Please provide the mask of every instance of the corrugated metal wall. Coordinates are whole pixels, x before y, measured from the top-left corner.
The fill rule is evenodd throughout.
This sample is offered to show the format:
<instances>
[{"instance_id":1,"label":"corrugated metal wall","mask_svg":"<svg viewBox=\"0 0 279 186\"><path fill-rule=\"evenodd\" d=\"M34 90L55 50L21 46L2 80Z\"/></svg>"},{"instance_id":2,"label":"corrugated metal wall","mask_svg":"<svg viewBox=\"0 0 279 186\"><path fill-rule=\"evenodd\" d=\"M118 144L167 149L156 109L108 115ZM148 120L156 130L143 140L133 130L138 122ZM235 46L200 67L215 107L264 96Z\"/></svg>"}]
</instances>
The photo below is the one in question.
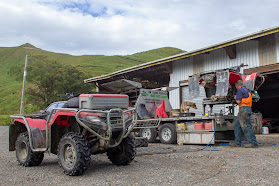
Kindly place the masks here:
<instances>
[{"instance_id":1,"label":"corrugated metal wall","mask_svg":"<svg viewBox=\"0 0 279 186\"><path fill-rule=\"evenodd\" d=\"M204 64L204 71L207 71L220 69L227 68L239 65L243 63L249 66L244 68L251 68L259 66L258 53L258 48L259 42L256 40L252 40L246 42L240 43L236 45L236 59L229 59L229 58L224 49L218 49L213 51L208 54L200 54L204 56L204 60L202 60ZM193 71L196 71L200 70L202 68L198 65L193 65L193 57L179 60L173 62L173 71L170 77L170 82L169 87L179 87L179 81L187 80L189 76L193 75ZM179 90L177 89L170 92L170 101L173 109L180 109L179 100ZM194 67L200 68L195 70Z\"/></svg>"},{"instance_id":2,"label":"corrugated metal wall","mask_svg":"<svg viewBox=\"0 0 279 186\"><path fill-rule=\"evenodd\" d=\"M249 66L244 68L253 68L259 66L258 55L258 44L259 42L255 40L256 41L249 41L242 43L236 45L236 58L234 59L229 59L229 58L224 49L220 49L210 52L210 54L206 55L205 64L205 70L207 71L211 70L222 69L240 65L242 63L246 64Z\"/></svg>"},{"instance_id":3,"label":"corrugated metal wall","mask_svg":"<svg viewBox=\"0 0 279 186\"><path fill-rule=\"evenodd\" d=\"M172 87L179 87L179 81L188 80L188 76L192 74L193 74L193 57L189 57L189 58L178 60L174 62L173 63L173 71L171 75L170 76L170 82L169 86ZM169 92L169 98L173 109L178 109L180 108L179 101L179 89L175 89L175 90Z\"/></svg>"},{"instance_id":4,"label":"corrugated metal wall","mask_svg":"<svg viewBox=\"0 0 279 186\"><path fill-rule=\"evenodd\" d=\"M196 55L198 56L193 56L193 74L198 74L196 73L204 72L204 65L205 59L205 55Z\"/></svg>"},{"instance_id":5,"label":"corrugated metal wall","mask_svg":"<svg viewBox=\"0 0 279 186\"><path fill-rule=\"evenodd\" d=\"M273 64L277 62L276 55L276 47L275 34L274 34L259 38L259 62L260 66L268 65Z\"/></svg>"}]
</instances>

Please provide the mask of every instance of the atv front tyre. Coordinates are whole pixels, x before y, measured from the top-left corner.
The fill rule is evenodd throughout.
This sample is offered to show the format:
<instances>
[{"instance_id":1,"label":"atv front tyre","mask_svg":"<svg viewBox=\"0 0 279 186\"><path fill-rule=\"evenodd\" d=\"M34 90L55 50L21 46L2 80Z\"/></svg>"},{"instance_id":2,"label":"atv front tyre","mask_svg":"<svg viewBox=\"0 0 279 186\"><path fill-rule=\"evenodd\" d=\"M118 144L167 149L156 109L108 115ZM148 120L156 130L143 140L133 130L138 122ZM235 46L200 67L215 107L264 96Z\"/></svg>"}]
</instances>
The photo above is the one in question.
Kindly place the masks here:
<instances>
[{"instance_id":1,"label":"atv front tyre","mask_svg":"<svg viewBox=\"0 0 279 186\"><path fill-rule=\"evenodd\" d=\"M44 153L42 152L32 152L30 145L28 133L26 132L24 132L19 135L16 141L16 153L17 161L18 161L20 165L22 165L26 167L34 166L38 166L42 161L44 157Z\"/></svg>"},{"instance_id":2,"label":"atv front tyre","mask_svg":"<svg viewBox=\"0 0 279 186\"><path fill-rule=\"evenodd\" d=\"M90 151L88 143L85 139L81 137L78 133L71 132L66 134L61 138L61 139L59 143L58 152L59 164L67 175L73 176L82 175L85 170L89 167L90 163Z\"/></svg>"},{"instance_id":3,"label":"atv front tyre","mask_svg":"<svg viewBox=\"0 0 279 186\"><path fill-rule=\"evenodd\" d=\"M123 165L127 165L131 163L135 157L136 153L135 142L135 138L130 134L124 139L122 141L118 146L108 150L107 153L107 155L110 161L114 164L119 166Z\"/></svg>"}]
</instances>

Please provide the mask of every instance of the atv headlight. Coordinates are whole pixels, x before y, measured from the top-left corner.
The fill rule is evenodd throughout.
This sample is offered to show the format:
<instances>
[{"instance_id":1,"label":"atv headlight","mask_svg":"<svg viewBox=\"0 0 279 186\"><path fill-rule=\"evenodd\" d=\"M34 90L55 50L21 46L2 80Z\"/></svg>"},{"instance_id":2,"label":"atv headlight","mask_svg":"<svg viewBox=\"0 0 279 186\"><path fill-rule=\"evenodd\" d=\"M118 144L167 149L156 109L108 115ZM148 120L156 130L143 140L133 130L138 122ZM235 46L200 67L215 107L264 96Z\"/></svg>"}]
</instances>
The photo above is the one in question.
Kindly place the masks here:
<instances>
[{"instance_id":1,"label":"atv headlight","mask_svg":"<svg viewBox=\"0 0 279 186\"><path fill-rule=\"evenodd\" d=\"M96 116L87 116L87 119L91 121L92 122L101 122L101 121L100 117Z\"/></svg>"}]
</instances>

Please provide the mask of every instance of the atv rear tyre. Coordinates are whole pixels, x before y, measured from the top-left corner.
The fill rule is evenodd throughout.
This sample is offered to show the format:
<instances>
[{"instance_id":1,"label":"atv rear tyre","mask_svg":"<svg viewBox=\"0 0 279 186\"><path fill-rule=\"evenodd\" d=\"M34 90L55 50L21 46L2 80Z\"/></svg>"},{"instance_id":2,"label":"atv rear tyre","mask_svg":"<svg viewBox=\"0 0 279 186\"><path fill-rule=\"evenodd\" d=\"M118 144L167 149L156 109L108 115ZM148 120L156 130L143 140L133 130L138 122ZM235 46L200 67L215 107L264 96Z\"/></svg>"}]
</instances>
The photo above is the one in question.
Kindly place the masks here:
<instances>
[{"instance_id":1,"label":"atv rear tyre","mask_svg":"<svg viewBox=\"0 0 279 186\"><path fill-rule=\"evenodd\" d=\"M157 136L157 132L156 129L152 128L142 128L144 129L140 129L140 136L143 137L147 138L147 140L150 144L151 143L155 141Z\"/></svg>"},{"instance_id":2,"label":"atv rear tyre","mask_svg":"<svg viewBox=\"0 0 279 186\"><path fill-rule=\"evenodd\" d=\"M131 163L135 157L136 153L135 142L135 138L130 134L124 139L122 141L117 147L113 148L108 150L107 155L110 161L114 164L119 166L123 165L127 165Z\"/></svg>"},{"instance_id":3,"label":"atv rear tyre","mask_svg":"<svg viewBox=\"0 0 279 186\"><path fill-rule=\"evenodd\" d=\"M16 153L17 161L18 161L20 165L22 165L26 167L34 166L38 166L42 161L44 157L44 153L42 152L32 152L30 145L28 133L26 132L24 132L19 135L16 141Z\"/></svg>"},{"instance_id":4,"label":"atv rear tyre","mask_svg":"<svg viewBox=\"0 0 279 186\"><path fill-rule=\"evenodd\" d=\"M59 143L58 152L59 164L67 175L74 176L80 175L89 167L90 163L90 151L88 143L85 139L81 137L78 133L71 132L69 133L64 135L61 139Z\"/></svg>"}]
</instances>

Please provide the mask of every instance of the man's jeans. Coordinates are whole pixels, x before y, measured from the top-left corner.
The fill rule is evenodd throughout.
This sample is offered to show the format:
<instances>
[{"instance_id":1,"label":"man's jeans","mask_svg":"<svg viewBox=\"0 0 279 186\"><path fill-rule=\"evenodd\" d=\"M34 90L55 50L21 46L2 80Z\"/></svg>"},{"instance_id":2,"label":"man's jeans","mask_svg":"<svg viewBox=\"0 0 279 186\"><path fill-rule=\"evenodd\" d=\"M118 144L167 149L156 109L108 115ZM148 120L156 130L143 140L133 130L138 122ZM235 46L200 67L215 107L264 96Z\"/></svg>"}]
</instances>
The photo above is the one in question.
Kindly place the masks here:
<instances>
[{"instance_id":1,"label":"man's jeans","mask_svg":"<svg viewBox=\"0 0 279 186\"><path fill-rule=\"evenodd\" d=\"M235 125L234 125L235 143L237 145L241 145L241 141L243 132L249 143L253 145L258 146L258 145L253 129L251 122L250 117L252 111L251 107L245 106L239 108L239 111L237 119L234 121Z\"/></svg>"}]
</instances>

